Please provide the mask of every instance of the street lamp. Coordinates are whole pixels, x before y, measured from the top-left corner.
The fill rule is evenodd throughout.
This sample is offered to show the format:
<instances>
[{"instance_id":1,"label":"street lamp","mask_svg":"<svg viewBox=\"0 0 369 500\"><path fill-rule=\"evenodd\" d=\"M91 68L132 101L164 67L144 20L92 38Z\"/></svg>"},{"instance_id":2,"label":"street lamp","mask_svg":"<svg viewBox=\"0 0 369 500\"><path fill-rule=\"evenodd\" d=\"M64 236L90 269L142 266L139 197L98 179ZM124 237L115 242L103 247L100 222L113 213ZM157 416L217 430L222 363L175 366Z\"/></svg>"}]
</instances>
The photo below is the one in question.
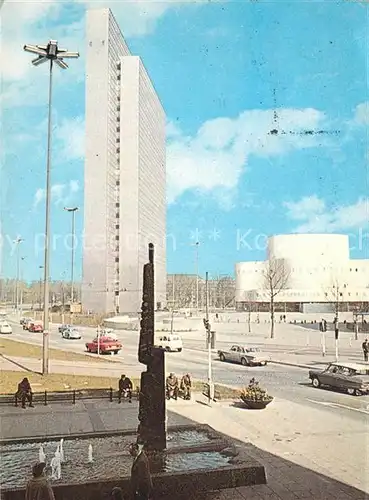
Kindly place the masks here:
<instances>
[{"instance_id":1,"label":"street lamp","mask_svg":"<svg viewBox=\"0 0 369 500\"><path fill-rule=\"evenodd\" d=\"M196 251L195 258L195 263L196 281L196 310L198 315L199 309L199 245L199 241L197 241L191 246L195 246Z\"/></svg>"},{"instance_id":2,"label":"street lamp","mask_svg":"<svg viewBox=\"0 0 369 500\"><path fill-rule=\"evenodd\" d=\"M44 266L40 265L39 267L40 271L39 288L39 308L41 311L42 307L42 271L44 268Z\"/></svg>"},{"instance_id":3,"label":"street lamp","mask_svg":"<svg viewBox=\"0 0 369 500\"><path fill-rule=\"evenodd\" d=\"M74 262L75 240L75 215L79 208L77 207L70 208L64 207L64 210L72 214L72 243L71 264L71 304L75 303L74 302Z\"/></svg>"},{"instance_id":4,"label":"street lamp","mask_svg":"<svg viewBox=\"0 0 369 500\"><path fill-rule=\"evenodd\" d=\"M15 299L15 306L16 312L18 312L19 306L19 289L20 269L20 249L19 247L20 243L24 241L25 240L17 236L17 239L13 241L16 245L17 259L16 282Z\"/></svg>"},{"instance_id":5,"label":"street lamp","mask_svg":"<svg viewBox=\"0 0 369 500\"><path fill-rule=\"evenodd\" d=\"M21 283L20 296L20 310L21 316L23 313L23 271L23 265L20 269L20 279ZM23 263L25 259L25 257L21 257L21 262Z\"/></svg>"},{"instance_id":6,"label":"street lamp","mask_svg":"<svg viewBox=\"0 0 369 500\"><path fill-rule=\"evenodd\" d=\"M50 177L51 161L51 146L52 124L52 84L53 66L54 62L62 69L68 68L68 65L64 62L63 58L79 58L79 52L68 52L67 49L59 49L57 40L50 40L47 45L24 45L24 50L39 56L31 61L34 66L38 66L49 61L49 84L48 109L47 155L46 176L46 206L45 229L44 275L44 316L43 351L42 374L48 374L49 370L49 355L48 351L49 347L49 250L50 228L50 209L51 187Z\"/></svg>"}]
</instances>

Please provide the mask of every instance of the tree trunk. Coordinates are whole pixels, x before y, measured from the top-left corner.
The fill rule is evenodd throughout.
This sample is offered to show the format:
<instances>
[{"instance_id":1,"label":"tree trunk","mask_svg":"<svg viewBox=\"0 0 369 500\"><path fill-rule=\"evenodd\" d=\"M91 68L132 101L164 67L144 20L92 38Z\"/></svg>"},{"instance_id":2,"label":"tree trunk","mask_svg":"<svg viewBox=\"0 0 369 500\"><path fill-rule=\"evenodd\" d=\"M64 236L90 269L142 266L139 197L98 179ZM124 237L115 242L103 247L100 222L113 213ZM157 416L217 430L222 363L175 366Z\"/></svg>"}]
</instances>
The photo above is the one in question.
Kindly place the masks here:
<instances>
[{"instance_id":1,"label":"tree trunk","mask_svg":"<svg viewBox=\"0 0 369 500\"><path fill-rule=\"evenodd\" d=\"M270 338L274 339L274 297L275 296L271 295L270 307L271 323L271 333Z\"/></svg>"}]
</instances>

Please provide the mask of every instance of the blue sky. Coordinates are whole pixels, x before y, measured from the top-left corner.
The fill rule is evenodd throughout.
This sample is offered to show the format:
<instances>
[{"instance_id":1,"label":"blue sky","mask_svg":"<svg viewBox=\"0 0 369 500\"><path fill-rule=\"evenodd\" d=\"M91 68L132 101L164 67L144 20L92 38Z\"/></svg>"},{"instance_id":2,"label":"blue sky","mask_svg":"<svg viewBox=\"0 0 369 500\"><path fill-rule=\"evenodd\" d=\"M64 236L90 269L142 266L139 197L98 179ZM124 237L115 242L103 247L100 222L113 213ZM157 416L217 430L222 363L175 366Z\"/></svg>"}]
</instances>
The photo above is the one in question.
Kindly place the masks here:
<instances>
[{"instance_id":1,"label":"blue sky","mask_svg":"<svg viewBox=\"0 0 369 500\"><path fill-rule=\"evenodd\" d=\"M194 241L200 239L199 260L201 273L233 274L235 261L264 259L266 237L273 234L297 232L330 232L350 234L352 258L367 258L369 237L368 180L368 6L359 2L281 2L113 2L15 2L6 0L1 11L1 64L2 90L0 98L2 131L1 154L1 188L2 275L15 276L16 264L13 240L18 236L24 238L20 255L25 256L24 279L38 279L43 257L45 162L46 134L47 68L32 68L29 55L22 51L23 43L44 43L55 37L63 47L81 52L81 59L71 62L69 71L55 71L54 113L52 229L54 240L51 261L51 279L60 279L70 275L70 216L62 210L65 205L82 207L77 216L77 240L81 241L83 213L84 90L85 46L84 14L87 6L111 6L132 52L141 56L166 110L168 122L167 167L168 171L168 272L195 272ZM76 276L81 277L82 251L79 243L76 258ZM303 135L304 130L325 130L326 134ZM271 128L279 131L277 136L270 135Z\"/></svg>"}]
</instances>

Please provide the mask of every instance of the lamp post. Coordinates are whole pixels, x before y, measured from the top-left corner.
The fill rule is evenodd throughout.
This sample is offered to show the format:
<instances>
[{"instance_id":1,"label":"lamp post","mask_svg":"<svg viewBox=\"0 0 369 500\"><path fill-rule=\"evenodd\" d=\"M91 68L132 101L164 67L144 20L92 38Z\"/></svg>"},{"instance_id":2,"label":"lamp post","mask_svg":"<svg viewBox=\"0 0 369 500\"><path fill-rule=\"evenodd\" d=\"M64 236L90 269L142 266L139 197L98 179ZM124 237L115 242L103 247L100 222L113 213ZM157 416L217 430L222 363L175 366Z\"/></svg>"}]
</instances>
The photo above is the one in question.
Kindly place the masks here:
<instances>
[{"instance_id":1,"label":"lamp post","mask_svg":"<svg viewBox=\"0 0 369 500\"><path fill-rule=\"evenodd\" d=\"M17 313L18 313L19 305L19 289L20 269L20 246L19 248L20 243L24 241L21 237L17 237L17 239L13 241L16 245L17 260L16 279L15 300L15 308Z\"/></svg>"},{"instance_id":2,"label":"lamp post","mask_svg":"<svg viewBox=\"0 0 369 500\"><path fill-rule=\"evenodd\" d=\"M63 58L79 58L79 52L68 52L67 49L59 49L57 40L50 40L47 45L24 45L23 50L39 56L31 61L34 66L38 66L49 61L49 84L48 109L47 155L46 176L46 205L45 228L44 276L44 317L43 350L42 375L48 374L49 370L49 271L49 250L50 228L50 209L51 187L50 177L51 163L51 146L52 124L52 84L53 66L54 62L62 69L68 68L68 65L64 62Z\"/></svg>"},{"instance_id":3,"label":"lamp post","mask_svg":"<svg viewBox=\"0 0 369 500\"><path fill-rule=\"evenodd\" d=\"M20 313L22 316L23 312L23 272L23 268L21 265L20 272L20 279L21 283L20 296ZM23 263L25 259L25 257L21 257L21 263Z\"/></svg>"},{"instance_id":4,"label":"lamp post","mask_svg":"<svg viewBox=\"0 0 369 500\"><path fill-rule=\"evenodd\" d=\"M40 265L39 267L41 274L40 272L39 287L39 308L41 311L42 305L42 271L44 268L44 266Z\"/></svg>"},{"instance_id":5,"label":"lamp post","mask_svg":"<svg viewBox=\"0 0 369 500\"><path fill-rule=\"evenodd\" d=\"M75 241L75 215L79 208L77 207L70 208L64 207L64 210L72 214L72 240L71 261L71 304L75 303L74 302L74 263Z\"/></svg>"},{"instance_id":6,"label":"lamp post","mask_svg":"<svg viewBox=\"0 0 369 500\"><path fill-rule=\"evenodd\" d=\"M195 241L197 242L192 245L196 247L195 248L196 253L195 254L195 264L196 282L196 311L198 315L199 309L199 245L199 241Z\"/></svg>"}]
</instances>

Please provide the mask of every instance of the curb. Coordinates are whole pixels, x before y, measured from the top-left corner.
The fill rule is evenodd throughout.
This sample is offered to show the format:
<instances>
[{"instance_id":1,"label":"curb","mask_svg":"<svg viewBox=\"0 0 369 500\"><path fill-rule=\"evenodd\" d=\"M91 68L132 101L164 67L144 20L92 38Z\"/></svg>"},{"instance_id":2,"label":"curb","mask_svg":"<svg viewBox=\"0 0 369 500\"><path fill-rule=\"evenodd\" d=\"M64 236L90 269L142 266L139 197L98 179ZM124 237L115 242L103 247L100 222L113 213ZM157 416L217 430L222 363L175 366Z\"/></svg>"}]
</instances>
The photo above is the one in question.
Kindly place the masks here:
<instances>
[{"instance_id":1,"label":"curb","mask_svg":"<svg viewBox=\"0 0 369 500\"><path fill-rule=\"evenodd\" d=\"M309 365L295 363L289 362L280 361L276 360L270 360L270 363L278 364L280 365L297 367L305 369L313 370L317 368Z\"/></svg>"}]
</instances>

